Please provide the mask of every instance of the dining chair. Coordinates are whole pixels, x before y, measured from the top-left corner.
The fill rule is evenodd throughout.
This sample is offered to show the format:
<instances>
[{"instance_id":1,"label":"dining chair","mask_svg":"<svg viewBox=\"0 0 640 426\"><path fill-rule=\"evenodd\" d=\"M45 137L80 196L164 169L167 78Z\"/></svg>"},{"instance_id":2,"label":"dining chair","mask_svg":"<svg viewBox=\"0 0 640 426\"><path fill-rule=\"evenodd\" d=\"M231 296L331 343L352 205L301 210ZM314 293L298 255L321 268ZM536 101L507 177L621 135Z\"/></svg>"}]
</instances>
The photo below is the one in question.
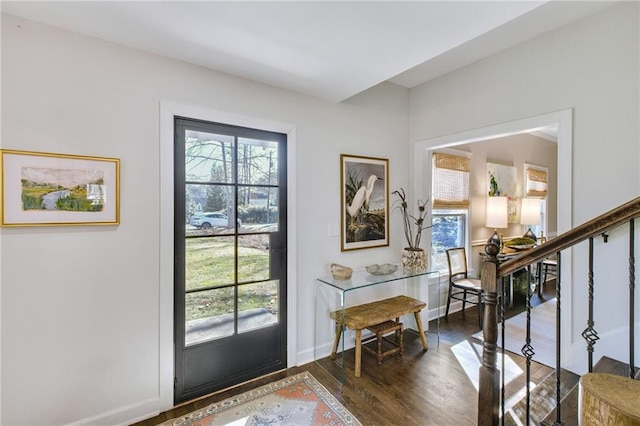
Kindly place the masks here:
<instances>
[{"instance_id":1,"label":"dining chair","mask_svg":"<svg viewBox=\"0 0 640 426\"><path fill-rule=\"evenodd\" d=\"M447 319L452 299L462 301L462 308L463 314L467 303L473 304L478 306L478 315L480 328L482 328L483 314L483 297L480 279L468 278L466 251L464 247L459 247L446 250L449 273L449 288L445 316Z\"/></svg>"},{"instance_id":2,"label":"dining chair","mask_svg":"<svg viewBox=\"0 0 640 426\"><path fill-rule=\"evenodd\" d=\"M540 262L538 272L539 270L538 291L538 296L542 297L544 286L548 278L557 278L557 260L555 259L547 258Z\"/></svg>"}]
</instances>

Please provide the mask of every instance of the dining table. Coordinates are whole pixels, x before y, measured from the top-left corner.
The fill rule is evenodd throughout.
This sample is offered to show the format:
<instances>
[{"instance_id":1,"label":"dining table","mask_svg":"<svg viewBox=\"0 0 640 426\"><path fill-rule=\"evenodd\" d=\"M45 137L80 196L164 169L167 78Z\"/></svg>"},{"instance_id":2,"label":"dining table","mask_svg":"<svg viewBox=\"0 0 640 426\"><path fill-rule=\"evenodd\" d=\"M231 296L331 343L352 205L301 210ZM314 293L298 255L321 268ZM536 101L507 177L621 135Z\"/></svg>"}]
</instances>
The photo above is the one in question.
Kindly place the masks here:
<instances>
[{"instance_id":1,"label":"dining table","mask_svg":"<svg viewBox=\"0 0 640 426\"><path fill-rule=\"evenodd\" d=\"M526 248L514 249L505 245L497 256L499 263L502 263L522 255L535 246L533 246ZM514 292L514 275L519 273L524 270L527 274L529 269L525 267L505 277L502 277L502 281L503 289L506 284L507 291L507 307L513 306ZM542 298L542 270L543 260L536 263L534 274L533 275L536 279L536 284L538 296ZM479 252L484 262L489 256L484 252Z\"/></svg>"}]
</instances>

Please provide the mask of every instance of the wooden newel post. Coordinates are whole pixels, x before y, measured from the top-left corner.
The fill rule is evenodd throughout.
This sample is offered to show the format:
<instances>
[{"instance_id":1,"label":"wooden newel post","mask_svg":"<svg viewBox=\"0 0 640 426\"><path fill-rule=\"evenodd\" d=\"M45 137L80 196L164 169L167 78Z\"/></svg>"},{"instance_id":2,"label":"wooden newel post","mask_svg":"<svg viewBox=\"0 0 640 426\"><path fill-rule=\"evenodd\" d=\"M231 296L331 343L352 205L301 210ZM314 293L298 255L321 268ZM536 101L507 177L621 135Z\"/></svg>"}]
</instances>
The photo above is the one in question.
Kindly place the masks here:
<instances>
[{"instance_id":1,"label":"wooden newel post","mask_svg":"<svg viewBox=\"0 0 640 426\"><path fill-rule=\"evenodd\" d=\"M498 295L497 274L498 262L497 255L500 250L498 246L490 243L485 246L486 257L482 264L481 279L484 301L483 342L483 355L482 364L479 371L478 421L479 426L492 425L498 425L500 400L499 383L500 372L497 368L497 336L498 324L497 305Z\"/></svg>"}]
</instances>

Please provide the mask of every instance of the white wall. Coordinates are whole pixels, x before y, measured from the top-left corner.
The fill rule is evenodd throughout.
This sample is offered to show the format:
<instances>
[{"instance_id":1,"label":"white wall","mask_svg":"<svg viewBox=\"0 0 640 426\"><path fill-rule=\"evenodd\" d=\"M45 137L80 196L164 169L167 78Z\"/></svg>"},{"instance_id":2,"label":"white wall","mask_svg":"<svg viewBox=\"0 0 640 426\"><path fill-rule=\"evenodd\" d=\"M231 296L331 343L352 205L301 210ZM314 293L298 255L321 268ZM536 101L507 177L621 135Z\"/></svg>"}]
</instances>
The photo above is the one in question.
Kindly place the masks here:
<instances>
[{"instance_id":1,"label":"white wall","mask_svg":"<svg viewBox=\"0 0 640 426\"><path fill-rule=\"evenodd\" d=\"M160 331L160 254L161 198L160 175L160 101L166 101L292 125L296 130L296 181L297 247L297 315L297 362L308 361L313 354L314 277L328 274L328 265L333 261L359 268L367 264L399 261L402 246L400 220L391 220L391 247L341 253L339 237L327 237L327 225L340 221L340 153L390 158L390 188L408 187L408 90L392 84L383 84L338 105L253 82L5 15L2 19L2 148L121 158L121 225L104 227L1 228L1 322L2 424L60 424L79 423L110 424L127 423L166 408L160 404L159 387L166 386L159 372Z\"/></svg>"},{"instance_id":2,"label":"white wall","mask_svg":"<svg viewBox=\"0 0 640 426\"><path fill-rule=\"evenodd\" d=\"M410 98L410 139L414 142L427 140L573 108L573 123L572 192L565 197L559 193L559 208L571 206L573 224L577 225L638 196L640 191L639 166L639 57L638 2L629 2L606 9L602 12L532 40L444 76L412 90ZM628 269L625 255L615 255L615 250L624 250L624 236L620 235L604 247L600 240L596 242L598 255L596 279L601 278L596 296L605 298L613 305L624 299L628 287ZM581 246L573 252L572 281L564 286L573 286L572 299L563 301L572 308L572 337L576 351L584 347L579 334L586 326L586 248ZM610 305L597 311L597 325L604 330L615 328L622 320L613 316ZM582 369L585 356L583 351L571 361L576 369ZM607 344L600 344L598 351L606 350Z\"/></svg>"}]
</instances>

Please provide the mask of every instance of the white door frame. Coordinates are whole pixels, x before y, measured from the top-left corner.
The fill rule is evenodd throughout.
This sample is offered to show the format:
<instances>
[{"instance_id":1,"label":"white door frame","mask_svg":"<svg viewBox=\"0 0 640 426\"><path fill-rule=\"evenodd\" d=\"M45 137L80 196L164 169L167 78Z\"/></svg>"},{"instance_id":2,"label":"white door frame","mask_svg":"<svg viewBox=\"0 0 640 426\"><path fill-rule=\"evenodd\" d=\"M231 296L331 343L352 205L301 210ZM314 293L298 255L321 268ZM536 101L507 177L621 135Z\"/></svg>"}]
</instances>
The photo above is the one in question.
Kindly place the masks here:
<instances>
[{"instance_id":1,"label":"white door frame","mask_svg":"<svg viewBox=\"0 0 640 426\"><path fill-rule=\"evenodd\" d=\"M434 149L448 147L518 134L532 132L550 126L557 126L558 132L557 143L558 147L557 174L558 178L557 229L558 235L571 229L573 225L572 210L572 109L559 111L453 134L417 141L414 145L414 176L413 191L417 199L428 199L432 190L424 184L431 181L431 153ZM562 295L561 328L562 341L561 354L562 366L566 368L570 366L572 361L572 332L572 248L563 252L562 257Z\"/></svg>"},{"instance_id":2,"label":"white door frame","mask_svg":"<svg viewBox=\"0 0 640 426\"><path fill-rule=\"evenodd\" d=\"M173 407L174 395L174 370L175 358L173 337L174 317L174 186L174 117L178 116L287 134L287 266L287 367L296 366L297 331L296 276L297 253L296 240L296 202L295 198L296 188L295 152L296 144L296 127L290 124L274 122L226 112L171 102L161 101L160 106L160 207L160 240L159 255L160 261L159 282L160 286L159 299L159 413Z\"/></svg>"}]
</instances>

